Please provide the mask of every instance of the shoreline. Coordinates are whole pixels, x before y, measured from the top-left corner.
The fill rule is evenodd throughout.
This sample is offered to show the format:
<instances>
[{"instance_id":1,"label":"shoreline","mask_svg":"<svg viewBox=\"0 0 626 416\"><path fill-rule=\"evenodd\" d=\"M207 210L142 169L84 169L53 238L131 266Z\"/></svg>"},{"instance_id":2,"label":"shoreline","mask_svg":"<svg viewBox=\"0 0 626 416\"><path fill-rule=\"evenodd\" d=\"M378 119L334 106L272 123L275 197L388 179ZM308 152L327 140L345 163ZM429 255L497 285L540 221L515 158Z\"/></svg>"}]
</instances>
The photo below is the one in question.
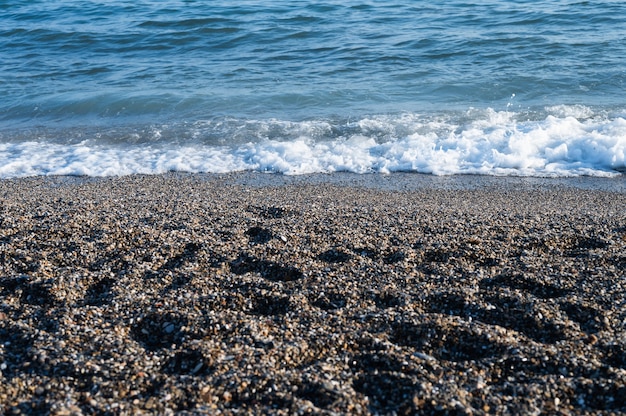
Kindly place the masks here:
<instances>
[{"instance_id":1,"label":"shoreline","mask_svg":"<svg viewBox=\"0 0 626 416\"><path fill-rule=\"evenodd\" d=\"M31 178L0 180L0 335L5 341L0 346L0 411L5 413L100 414L166 413L373 414L453 413L477 414L626 412L626 275L626 182L623 178L556 178L439 177L415 174L367 175L344 174L296 176L241 173L220 175L176 174L106 178Z\"/></svg>"},{"instance_id":2,"label":"shoreline","mask_svg":"<svg viewBox=\"0 0 626 416\"><path fill-rule=\"evenodd\" d=\"M540 177L479 175L469 174L446 175L442 176L411 172L395 172L388 174L374 173L362 174L343 172L338 172L326 174L289 175L249 172L231 173L233 181L251 186L315 185L326 184L342 187L357 187L387 191L449 190L504 190L508 188L522 190L545 189L555 190L564 189L571 189L594 190L621 193L626 193L626 175L620 175L612 177L594 177L588 176L566 177ZM212 174L199 174L203 176L224 176Z\"/></svg>"},{"instance_id":3,"label":"shoreline","mask_svg":"<svg viewBox=\"0 0 626 416\"><path fill-rule=\"evenodd\" d=\"M243 171L227 173L200 173L172 172L160 174L137 174L118 176L66 176L62 175L38 176L0 179L0 183L36 181L53 185L74 185L104 181L115 181L136 178L158 178L216 182L254 187L269 187L319 185L330 185L340 187L352 187L388 191L451 190L495 190L500 191L508 189L525 190L543 189L552 190L573 189L619 193L626 193L626 173L610 177L584 176L560 177L514 176L479 175L475 174L435 175L414 172L372 173L363 174L347 172L320 173L296 175L288 175L270 172Z\"/></svg>"}]
</instances>

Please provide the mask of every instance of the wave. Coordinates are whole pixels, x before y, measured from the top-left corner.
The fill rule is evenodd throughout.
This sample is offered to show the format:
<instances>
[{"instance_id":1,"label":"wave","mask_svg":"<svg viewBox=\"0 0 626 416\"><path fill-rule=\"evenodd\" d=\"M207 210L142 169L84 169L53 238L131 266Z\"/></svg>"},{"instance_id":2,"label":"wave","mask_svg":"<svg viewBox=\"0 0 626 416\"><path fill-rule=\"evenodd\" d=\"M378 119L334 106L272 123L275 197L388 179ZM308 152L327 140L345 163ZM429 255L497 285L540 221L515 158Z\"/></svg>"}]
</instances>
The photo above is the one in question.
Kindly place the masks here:
<instances>
[{"instance_id":1,"label":"wave","mask_svg":"<svg viewBox=\"0 0 626 416\"><path fill-rule=\"evenodd\" d=\"M0 178L47 175L78 175L101 176L162 173L171 171L221 173L240 171L274 172L291 175L340 172L371 173L414 172L438 175L471 174L554 177L577 176L616 176L626 171L626 120L622 114L608 114L582 106L554 106L539 111L503 111L471 109L467 111L433 115L410 113L362 117L356 120L319 119L295 121L273 119L255 120L225 118L184 123L99 129L69 129L58 131L36 131L0 134Z\"/></svg>"}]
</instances>

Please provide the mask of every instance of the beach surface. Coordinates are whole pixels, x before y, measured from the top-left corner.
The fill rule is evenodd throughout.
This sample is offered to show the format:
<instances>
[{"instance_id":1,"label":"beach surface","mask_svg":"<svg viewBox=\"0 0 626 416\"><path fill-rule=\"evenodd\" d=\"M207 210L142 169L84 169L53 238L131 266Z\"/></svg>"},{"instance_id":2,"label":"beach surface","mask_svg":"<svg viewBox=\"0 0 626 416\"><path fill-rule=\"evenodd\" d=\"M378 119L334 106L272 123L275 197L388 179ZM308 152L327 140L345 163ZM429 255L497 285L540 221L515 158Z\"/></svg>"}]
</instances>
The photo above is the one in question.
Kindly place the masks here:
<instances>
[{"instance_id":1,"label":"beach surface","mask_svg":"<svg viewBox=\"0 0 626 416\"><path fill-rule=\"evenodd\" d=\"M0 181L0 414L176 414L601 414L626 412L626 192L625 179L536 179L459 176L443 178L416 174L283 176L245 173L222 175L175 174L105 178L43 177Z\"/></svg>"}]
</instances>

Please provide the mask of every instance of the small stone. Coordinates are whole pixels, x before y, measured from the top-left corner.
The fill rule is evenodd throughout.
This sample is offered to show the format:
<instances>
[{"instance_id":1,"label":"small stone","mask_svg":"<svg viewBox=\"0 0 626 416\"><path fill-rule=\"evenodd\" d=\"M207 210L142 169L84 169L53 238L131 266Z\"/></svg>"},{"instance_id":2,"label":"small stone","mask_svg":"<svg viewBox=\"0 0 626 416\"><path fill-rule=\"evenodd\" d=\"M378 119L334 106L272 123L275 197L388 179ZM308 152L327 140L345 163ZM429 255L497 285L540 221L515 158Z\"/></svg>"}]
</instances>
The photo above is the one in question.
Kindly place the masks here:
<instances>
[{"instance_id":1,"label":"small stone","mask_svg":"<svg viewBox=\"0 0 626 416\"><path fill-rule=\"evenodd\" d=\"M198 362L195 367L192 369L191 373L194 374L195 374L200 371L204 364L203 362Z\"/></svg>"},{"instance_id":2,"label":"small stone","mask_svg":"<svg viewBox=\"0 0 626 416\"><path fill-rule=\"evenodd\" d=\"M419 352L415 352L413 355L423 360L428 361L436 361L436 358L432 356L425 353Z\"/></svg>"},{"instance_id":3,"label":"small stone","mask_svg":"<svg viewBox=\"0 0 626 416\"><path fill-rule=\"evenodd\" d=\"M200 391L200 395L199 395L201 400L206 403L211 403L213 398L212 391L212 387L210 386L204 386Z\"/></svg>"}]
</instances>

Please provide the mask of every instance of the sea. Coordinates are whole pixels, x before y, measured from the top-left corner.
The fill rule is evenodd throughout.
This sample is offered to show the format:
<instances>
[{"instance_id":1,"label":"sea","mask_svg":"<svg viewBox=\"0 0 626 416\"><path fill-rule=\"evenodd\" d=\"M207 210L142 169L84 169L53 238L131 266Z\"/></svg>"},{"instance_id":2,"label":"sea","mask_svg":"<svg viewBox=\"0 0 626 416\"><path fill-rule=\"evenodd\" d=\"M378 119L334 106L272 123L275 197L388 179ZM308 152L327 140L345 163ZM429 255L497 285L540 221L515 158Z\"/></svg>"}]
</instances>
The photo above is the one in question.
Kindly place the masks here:
<instances>
[{"instance_id":1,"label":"sea","mask_svg":"<svg viewBox=\"0 0 626 416\"><path fill-rule=\"evenodd\" d=\"M110 176L172 172L265 172L293 175L342 172L385 174L412 172L435 175L482 175L534 177L623 176L626 171L626 2L621 0L471 1L396 0L384 1L355 0L101 1L0 0L0 178L53 175Z\"/></svg>"}]
</instances>

